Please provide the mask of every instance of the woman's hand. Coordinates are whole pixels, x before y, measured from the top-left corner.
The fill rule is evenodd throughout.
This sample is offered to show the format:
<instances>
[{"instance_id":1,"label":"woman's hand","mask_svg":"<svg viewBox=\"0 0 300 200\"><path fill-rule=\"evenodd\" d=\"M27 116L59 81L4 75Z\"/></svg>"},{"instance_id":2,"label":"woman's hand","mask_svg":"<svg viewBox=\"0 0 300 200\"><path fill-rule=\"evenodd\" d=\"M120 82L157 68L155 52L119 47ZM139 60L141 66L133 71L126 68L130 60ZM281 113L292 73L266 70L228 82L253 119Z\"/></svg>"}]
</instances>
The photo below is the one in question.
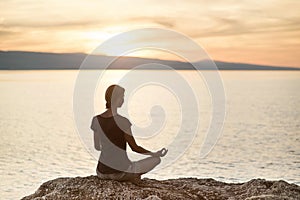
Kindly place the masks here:
<instances>
[{"instance_id":1,"label":"woman's hand","mask_svg":"<svg viewBox=\"0 0 300 200\"><path fill-rule=\"evenodd\" d=\"M155 157L163 157L167 154L168 150L166 148L162 148L162 149L154 153L152 153L152 156Z\"/></svg>"}]
</instances>

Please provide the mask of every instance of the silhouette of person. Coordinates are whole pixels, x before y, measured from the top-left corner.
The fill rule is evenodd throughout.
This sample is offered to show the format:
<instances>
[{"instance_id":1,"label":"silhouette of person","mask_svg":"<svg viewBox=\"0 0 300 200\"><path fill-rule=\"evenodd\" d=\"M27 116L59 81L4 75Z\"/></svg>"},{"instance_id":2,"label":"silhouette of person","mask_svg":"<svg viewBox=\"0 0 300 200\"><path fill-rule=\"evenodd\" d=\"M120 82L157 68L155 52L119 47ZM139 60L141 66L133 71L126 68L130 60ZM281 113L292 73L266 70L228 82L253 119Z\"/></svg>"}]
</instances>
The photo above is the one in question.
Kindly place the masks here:
<instances>
[{"instance_id":1,"label":"silhouette of person","mask_svg":"<svg viewBox=\"0 0 300 200\"><path fill-rule=\"evenodd\" d=\"M166 156L167 149L163 148L156 152L152 152L138 145L137 144L131 132L131 125L132 125L128 119L118 114L117 110L124 102L124 97L125 89L117 85L112 85L107 88L105 95L106 105L106 111L99 115L93 117L91 127L94 133L94 145L95 149L101 152L96 171L98 177L102 179L109 179L122 181L139 180L142 174L144 174L150 171L158 165L161 161L160 157ZM151 156L138 161L131 161L128 157L126 151L126 146L127 142L134 152Z\"/></svg>"}]
</instances>

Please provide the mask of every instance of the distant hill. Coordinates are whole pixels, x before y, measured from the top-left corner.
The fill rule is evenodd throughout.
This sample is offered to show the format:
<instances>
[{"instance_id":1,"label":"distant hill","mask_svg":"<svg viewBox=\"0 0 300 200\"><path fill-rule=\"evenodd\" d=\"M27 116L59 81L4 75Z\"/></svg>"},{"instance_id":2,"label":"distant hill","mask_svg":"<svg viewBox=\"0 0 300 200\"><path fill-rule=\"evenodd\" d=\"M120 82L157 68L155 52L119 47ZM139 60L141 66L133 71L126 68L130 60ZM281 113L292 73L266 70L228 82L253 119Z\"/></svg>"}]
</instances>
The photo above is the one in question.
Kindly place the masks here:
<instances>
[{"instance_id":1,"label":"distant hill","mask_svg":"<svg viewBox=\"0 0 300 200\"><path fill-rule=\"evenodd\" d=\"M42 70L46 70L71 69L79 69L80 66L88 54L78 53L48 53L34 52L12 51L0 51L0 70ZM142 64L158 63L164 65L169 66L175 69L180 70L192 70L194 69L191 63L177 61L153 59L133 57L121 57L114 62L110 65L110 69L131 69ZM300 70L300 68L285 67L271 66L257 65L241 63L234 63L215 61L215 63L219 70ZM112 57L108 56L98 55L92 55L89 60L89 69L98 69L105 68L106 64ZM211 61L203 60L204 61L195 62L201 69L206 70L211 70ZM145 69L164 69L160 66L149 66Z\"/></svg>"}]
</instances>

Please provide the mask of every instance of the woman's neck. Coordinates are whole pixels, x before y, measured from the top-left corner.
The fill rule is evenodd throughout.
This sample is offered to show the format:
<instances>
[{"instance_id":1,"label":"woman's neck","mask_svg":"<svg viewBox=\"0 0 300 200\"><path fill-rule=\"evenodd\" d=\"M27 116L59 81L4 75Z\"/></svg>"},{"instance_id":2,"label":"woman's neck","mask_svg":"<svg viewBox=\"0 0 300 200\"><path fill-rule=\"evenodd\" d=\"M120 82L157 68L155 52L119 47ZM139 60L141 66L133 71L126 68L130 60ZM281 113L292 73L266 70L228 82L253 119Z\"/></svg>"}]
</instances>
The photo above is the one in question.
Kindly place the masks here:
<instances>
[{"instance_id":1,"label":"woman's neck","mask_svg":"<svg viewBox=\"0 0 300 200\"><path fill-rule=\"evenodd\" d=\"M117 112L117 108L108 108L106 112L105 112L107 116L114 116L118 114Z\"/></svg>"}]
</instances>

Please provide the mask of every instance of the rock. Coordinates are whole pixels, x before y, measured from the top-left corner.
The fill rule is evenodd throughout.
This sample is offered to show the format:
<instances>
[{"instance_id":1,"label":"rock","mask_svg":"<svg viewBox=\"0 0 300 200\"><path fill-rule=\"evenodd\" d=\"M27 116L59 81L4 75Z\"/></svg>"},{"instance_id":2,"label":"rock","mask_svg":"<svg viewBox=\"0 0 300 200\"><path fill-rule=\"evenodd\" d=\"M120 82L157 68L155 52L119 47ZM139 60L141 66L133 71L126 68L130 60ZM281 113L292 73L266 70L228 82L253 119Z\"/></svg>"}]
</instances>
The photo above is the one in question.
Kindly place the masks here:
<instances>
[{"instance_id":1,"label":"rock","mask_svg":"<svg viewBox=\"0 0 300 200\"><path fill-rule=\"evenodd\" d=\"M21 200L64 199L72 200L75 199L138 199L142 200L181 199L198 199L196 200L207 199L227 199L231 200L240 199L255 200L262 199L267 200L272 199L277 199L300 200L300 186L294 184L290 184L284 181L269 181L262 179L254 179L244 183L226 183L217 181L213 179L179 178L180 179L159 180L144 178L139 183L121 182L110 180L102 180L95 176L89 176L87 177L63 178L59 178L43 183L34 194L25 197Z\"/></svg>"}]
</instances>

